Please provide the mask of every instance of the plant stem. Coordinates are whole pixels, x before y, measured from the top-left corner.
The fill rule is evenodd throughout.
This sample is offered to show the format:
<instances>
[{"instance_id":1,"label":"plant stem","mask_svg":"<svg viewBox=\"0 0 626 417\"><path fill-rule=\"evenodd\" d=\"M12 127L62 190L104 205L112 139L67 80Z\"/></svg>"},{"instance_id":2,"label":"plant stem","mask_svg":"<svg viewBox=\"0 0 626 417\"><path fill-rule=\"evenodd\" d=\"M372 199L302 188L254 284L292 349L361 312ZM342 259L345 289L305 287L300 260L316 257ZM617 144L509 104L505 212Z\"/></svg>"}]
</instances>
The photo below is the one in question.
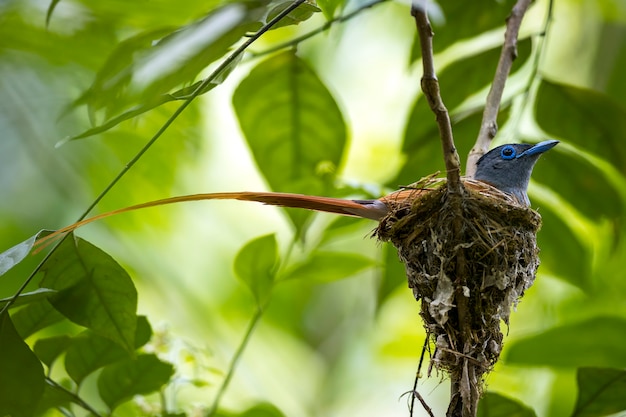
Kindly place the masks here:
<instances>
[{"instance_id":1,"label":"plant stem","mask_svg":"<svg viewBox=\"0 0 626 417\"><path fill-rule=\"evenodd\" d=\"M221 400L226 390L227 389L236 369L237 365L241 358L245 349L246 348L257 325L262 317L264 310L267 305L267 303L263 306L258 306L256 311L249 323L243 338L230 363L225 377L217 392L212 405L207 414L207 417L214 416L218 409Z\"/></svg>"}]
</instances>

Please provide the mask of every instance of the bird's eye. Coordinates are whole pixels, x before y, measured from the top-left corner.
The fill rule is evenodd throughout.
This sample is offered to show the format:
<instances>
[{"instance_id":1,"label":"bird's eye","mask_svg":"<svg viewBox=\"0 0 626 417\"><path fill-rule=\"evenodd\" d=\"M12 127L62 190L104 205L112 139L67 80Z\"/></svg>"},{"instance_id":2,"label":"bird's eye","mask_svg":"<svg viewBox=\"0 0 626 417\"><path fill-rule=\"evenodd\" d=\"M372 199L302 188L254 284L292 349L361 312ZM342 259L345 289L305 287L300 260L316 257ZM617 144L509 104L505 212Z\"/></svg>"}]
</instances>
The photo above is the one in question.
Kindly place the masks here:
<instances>
[{"instance_id":1,"label":"bird's eye","mask_svg":"<svg viewBox=\"0 0 626 417\"><path fill-rule=\"evenodd\" d=\"M503 147L501 151L501 157L506 160L509 160L515 158L516 154L515 148L512 146L508 145L504 147Z\"/></svg>"}]
</instances>

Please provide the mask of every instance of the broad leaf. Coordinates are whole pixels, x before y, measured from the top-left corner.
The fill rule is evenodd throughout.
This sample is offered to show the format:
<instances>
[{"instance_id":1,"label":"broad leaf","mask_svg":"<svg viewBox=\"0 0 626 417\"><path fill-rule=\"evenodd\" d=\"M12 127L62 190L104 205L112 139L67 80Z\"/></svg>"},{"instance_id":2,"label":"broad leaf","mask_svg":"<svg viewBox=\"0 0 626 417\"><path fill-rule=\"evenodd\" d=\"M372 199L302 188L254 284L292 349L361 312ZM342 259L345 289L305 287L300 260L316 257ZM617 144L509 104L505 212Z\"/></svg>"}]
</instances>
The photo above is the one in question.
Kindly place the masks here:
<instances>
[{"instance_id":1,"label":"broad leaf","mask_svg":"<svg viewBox=\"0 0 626 417\"><path fill-rule=\"evenodd\" d=\"M63 353L67 348L70 345L71 339L68 335L61 335L38 339L33 347L33 351L42 362L50 368L57 357Z\"/></svg>"},{"instance_id":2,"label":"broad leaf","mask_svg":"<svg viewBox=\"0 0 626 417\"><path fill-rule=\"evenodd\" d=\"M478 406L477 417L536 417L536 413L530 408L519 402L493 392L488 391L480 400Z\"/></svg>"},{"instance_id":3,"label":"broad leaf","mask_svg":"<svg viewBox=\"0 0 626 417\"><path fill-rule=\"evenodd\" d=\"M140 355L133 359L128 359L106 367L102 371L98 379L98 387L101 398L112 411L120 404L136 395L148 394L157 391L167 383L174 373L174 369L171 364L160 361L155 355L149 354Z\"/></svg>"},{"instance_id":4,"label":"broad leaf","mask_svg":"<svg viewBox=\"0 0 626 417\"><path fill-rule=\"evenodd\" d=\"M46 380L43 395L37 406L36 416L42 415L51 408L69 407L70 403L77 403L77 398L72 395L72 384L70 380L66 378L59 384L50 380Z\"/></svg>"},{"instance_id":5,"label":"broad leaf","mask_svg":"<svg viewBox=\"0 0 626 417\"><path fill-rule=\"evenodd\" d=\"M578 391L578 396L575 409L571 417L590 417L607 416L616 413L626 411L626 371L622 369L598 368L579 368L577 373Z\"/></svg>"},{"instance_id":6,"label":"broad leaf","mask_svg":"<svg viewBox=\"0 0 626 417\"><path fill-rule=\"evenodd\" d=\"M46 298L32 303L31 303L19 309L12 315L12 319L17 330L20 335L24 339L38 331L61 321L66 318L54 308Z\"/></svg>"},{"instance_id":7,"label":"broad leaf","mask_svg":"<svg viewBox=\"0 0 626 417\"><path fill-rule=\"evenodd\" d=\"M294 10L284 17L271 28L274 29L281 27L298 24L303 21L307 20L315 13L321 10L313 4L306 2L304 2ZM269 11L266 19L266 23L272 20L289 7L293 5L293 0L279 0L269 5Z\"/></svg>"},{"instance_id":8,"label":"broad leaf","mask_svg":"<svg viewBox=\"0 0 626 417\"><path fill-rule=\"evenodd\" d=\"M131 279L127 273L112 257L83 239L70 235L58 248L41 269L45 273L40 285L44 287L51 288L60 292L49 300L55 308L72 321L88 328L100 335L110 339L130 352L134 351L136 326L137 292Z\"/></svg>"},{"instance_id":9,"label":"broad leaf","mask_svg":"<svg viewBox=\"0 0 626 417\"><path fill-rule=\"evenodd\" d=\"M535 117L541 128L549 134L566 140L570 143L595 155L611 163L614 167L626 174L626 148L623 142L623 135L626 130L626 110L610 100L608 96L598 92L569 85L560 84L544 79L541 83L537 94L536 109Z\"/></svg>"},{"instance_id":10,"label":"broad leaf","mask_svg":"<svg viewBox=\"0 0 626 417\"><path fill-rule=\"evenodd\" d=\"M332 174L341 160L346 139L346 129L340 110L326 87L309 66L292 52L285 52L266 60L253 69L241 83L234 94L233 102L240 125L260 170L273 190L303 192L310 190L305 187L309 187L314 180L320 182L323 174Z\"/></svg>"},{"instance_id":11,"label":"broad leaf","mask_svg":"<svg viewBox=\"0 0 626 417\"><path fill-rule=\"evenodd\" d=\"M92 331L87 330L73 339L67 351L65 358L65 367L68 374L79 386L86 377L94 371L102 367L120 360L134 356L127 351L114 343L108 339L98 335ZM149 341L151 334L151 329L146 317L140 316L137 322L137 330L135 338L135 348L139 348Z\"/></svg>"},{"instance_id":12,"label":"broad leaf","mask_svg":"<svg viewBox=\"0 0 626 417\"><path fill-rule=\"evenodd\" d=\"M214 10L202 19L179 28L163 27L140 33L120 43L100 70L90 88L73 103L74 107L83 104L87 105L93 121L95 112L104 108L106 120L98 127L73 137L75 139L86 137L102 131L122 121L139 114L173 99L179 99L178 92L171 96L167 94L178 86L191 82L198 73L225 54L231 46L247 33L260 27L259 19L264 10L255 1L246 3L236 3L226 4ZM211 85L205 92L215 85Z\"/></svg>"},{"instance_id":13,"label":"broad leaf","mask_svg":"<svg viewBox=\"0 0 626 417\"><path fill-rule=\"evenodd\" d=\"M455 0L441 0L437 2L439 8L431 19L434 32L433 44L436 52L440 52L455 42L476 36L488 31L505 25L505 20L511 12L516 0L497 1L493 0L479 0L468 3ZM416 34L411 55L411 64L421 57L421 50L419 44L419 39Z\"/></svg>"},{"instance_id":14,"label":"broad leaf","mask_svg":"<svg viewBox=\"0 0 626 417\"><path fill-rule=\"evenodd\" d=\"M236 256L234 264L234 269L236 274L251 291L258 305L263 305L267 300L273 288L274 284L276 270L278 263L278 252L276 239L274 234L268 234L252 240L243 247Z\"/></svg>"},{"instance_id":15,"label":"broad leaf","mask_svg":"<svg viewBox=\"0 0 626 417\"><path fill-rule=\"evenodd\" d=\"M533 207L539 205L539 212L542 217L542 227L537 236L538 245L541 249L540 255L541 263L540 270L548 272L584 290L589 290L591 286L591 252L583 243L580 237L576 235L562 219L563 212L557 212L550 207L542 207L540 202L532 200Z\"/></svg>"},{"instance_id":16,"label":"broad leaf","mask_svg":"<svg viewBox=\"0 0 626 417\"><path fill-rule=\"evenodd\" d=\"M39 360L17 332L8 314L0 314L0 363L0 416L29 417L33 415L39 400L43 396L44 386L44 375L43 368Z\"/></svg>"},{"instance_id":17,"label":"broad leaf","mask_svg":"<svg viewBox=\"0 0 626 417\"><path fill-rule=\"evenodd\" d=\"M34 302L43 300L56 293L57 291L46 288L40 288L29 292L22 293L18 296L11 306L12 307L20 306ZM3 306L15 297L8 297L0 299L0 308L5 307Z\"/></svg>"},{"instance_id":18,"label":"broad leaf","mask_svg":"<svg viewBox=\"0 0 626 417\"><path fill-rule=\"evenodd\" d=\"M347 0L319 0L316 2L322 11L326 19L329 20L333 18L337 10L341 10L345 4Z\"/></svg>"},{"instance_id":19,"label":"broad leaf","mask_svg":"<svg viewBox=\"0 0 626 417\"><path fill-rule=\"evenodd\" d=\"M561 325L550 329L536 335L512 342L505 351L506 355L506 363L520 365L563 367L595 366L608 367L626 367L626 345L625 341L626 327L626 320L618 317L597 317L578 323Z\"/></svg>"},{"instance_id":20,"label":"broad leaf","mask_svg":"<svg viewBox=\"0 0 626 417\"><path fill-rule=\"evenodd\" d=\"M28 239L14 246L0 254L0 276L5 274L9 270L22 261L30 252L36 240L51 232L42 230Z\"/></svg>"},{"instance_id":21,"label":"broad leaf","mask_svg":"<svg viewBox=\"0 0 626 417\"><path fill-rule=\"evenodd\" d=\"M313 280L321 282L330 282L350 277L361 271L374 265L374 260L360 255L349 253L326 252L316 251L311 254L303 263L297 265L282 277L284 279L296 279Z\"/></svg>"}]
</instances>

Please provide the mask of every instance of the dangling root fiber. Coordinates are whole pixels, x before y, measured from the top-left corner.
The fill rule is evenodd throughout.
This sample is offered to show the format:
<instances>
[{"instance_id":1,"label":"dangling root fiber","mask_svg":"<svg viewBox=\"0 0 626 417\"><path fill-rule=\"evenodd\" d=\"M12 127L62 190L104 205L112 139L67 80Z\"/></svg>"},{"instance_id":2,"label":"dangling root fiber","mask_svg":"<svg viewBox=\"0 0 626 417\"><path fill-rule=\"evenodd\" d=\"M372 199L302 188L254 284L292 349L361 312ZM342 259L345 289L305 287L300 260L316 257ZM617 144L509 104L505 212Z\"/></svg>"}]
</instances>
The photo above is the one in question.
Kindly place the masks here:
<instances>
[{"instance_id":1,"label":"dangling root fiber","mask_svg":"<svg viewBox=\"0 0 626 417\"><path fill-rule=\"evenodd\" d=\"M513 201L511 197L481 182L464 179L464 196L450 196L444 181L429 179L416 190L416 198L409 202L387 202L391 207L390 213L381 221L374 234L381 240L391 242L398 250L400 258L405 265L409 285L416 299L421 301L421 315L428 335L435 347L432 361L436 368L449 374L452 379L474 387L473 391L480 397L483 375L489 372L498 359L502 348L503 336L500 327L501 321L508 325L510 312L533 282L539 262L536 235L541 223L540 214ZM461 389L460 396L471 395ZM469 363L473 372L466 371Z\"/></svg>"}]
</instances>

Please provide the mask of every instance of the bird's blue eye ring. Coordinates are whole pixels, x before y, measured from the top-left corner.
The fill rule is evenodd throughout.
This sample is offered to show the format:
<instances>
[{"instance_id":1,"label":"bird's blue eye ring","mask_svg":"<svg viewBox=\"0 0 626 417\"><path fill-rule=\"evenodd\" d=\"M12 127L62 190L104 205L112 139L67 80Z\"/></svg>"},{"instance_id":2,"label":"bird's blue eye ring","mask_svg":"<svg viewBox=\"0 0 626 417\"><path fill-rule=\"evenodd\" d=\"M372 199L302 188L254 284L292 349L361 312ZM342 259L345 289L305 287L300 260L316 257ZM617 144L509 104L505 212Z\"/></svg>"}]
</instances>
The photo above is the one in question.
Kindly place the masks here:
<instances>
[{"instance_id":1,"label":"bird's blue eye ring","mask_svg":"<svg viewBox=\"0 0 626 417\"><path fill-rule=\"evenodd\" d=\"M501 157L506 160L508 160L512 159L516 157L516 151L514 147L513 146L507 145L502 148L500 154L501 152Z\"/></svg>"}]
</instances>

